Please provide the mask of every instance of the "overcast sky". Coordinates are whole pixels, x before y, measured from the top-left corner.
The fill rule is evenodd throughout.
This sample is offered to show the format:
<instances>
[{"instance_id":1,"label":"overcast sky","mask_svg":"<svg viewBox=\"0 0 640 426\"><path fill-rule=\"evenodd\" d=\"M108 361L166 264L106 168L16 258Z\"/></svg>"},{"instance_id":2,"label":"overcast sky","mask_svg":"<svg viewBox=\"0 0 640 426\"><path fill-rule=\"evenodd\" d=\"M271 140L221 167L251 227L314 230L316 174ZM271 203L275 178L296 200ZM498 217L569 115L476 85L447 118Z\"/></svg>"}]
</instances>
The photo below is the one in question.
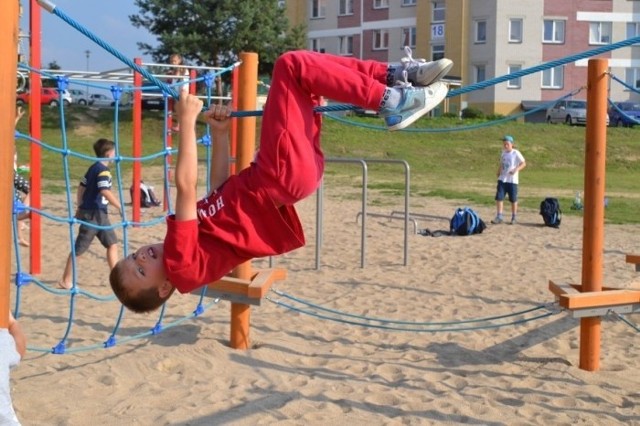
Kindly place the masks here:
<instances>
[{"instance_id":1,"label":"overcast sky","mask_svg":"<svg viewBox=\"0 0 640 426\"><path fill-rule=\"evenodd\" d=\"M128 16L139 12L132 0L51 0L61 11L128 58L142 57L144 61L151 61L151 57L143 57L136 44L141 41L153 45L157 44L156 39L144 29L137 29L130 22ZM122 62L77 30L58 17L40 7L42 20L42 66L46 67L49 63L55 60L63 70L85 71L87 67L87 49L91 52L88 59L90 71L103 71L127 67ZM23 14L20 24L21 33L29 34L29 0L21 0L23 7ZM23 52L28 55L29 40L24 39L21 43Z\"/></svg>"}]
</instances>

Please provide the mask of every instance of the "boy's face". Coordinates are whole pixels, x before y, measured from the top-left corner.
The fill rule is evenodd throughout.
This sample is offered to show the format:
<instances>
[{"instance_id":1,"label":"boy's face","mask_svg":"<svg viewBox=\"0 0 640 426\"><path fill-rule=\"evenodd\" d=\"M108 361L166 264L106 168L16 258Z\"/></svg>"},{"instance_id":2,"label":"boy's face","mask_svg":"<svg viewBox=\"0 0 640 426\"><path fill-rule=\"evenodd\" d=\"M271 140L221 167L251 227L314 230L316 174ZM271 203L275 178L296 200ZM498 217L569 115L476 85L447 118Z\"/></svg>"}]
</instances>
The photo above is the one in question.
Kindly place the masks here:
<instances>
[{"instance_id":1,"label":"boy's face","mask_svg":"<svg viewBox=\"0 0 640 426\"><path fill-rule=\"evenodd\" d=\"M165 275L163 261L163 243L148 245L142 247L122 260L122 278L131 292L135 293L139 290L153 288L157 288L160 293L172 288Z\"/></svg>"},{"instance_id":2,"label":"boy's face","mask_svg":"<svg viewBox=\"0 0 640 426\"><path fill-rule=\"evenodd\" d=\"M505 151L511 151L513 148L513 146L511 142L505 140L504 142L503 140L503 147Z\"/></svg>"}]
</instances>

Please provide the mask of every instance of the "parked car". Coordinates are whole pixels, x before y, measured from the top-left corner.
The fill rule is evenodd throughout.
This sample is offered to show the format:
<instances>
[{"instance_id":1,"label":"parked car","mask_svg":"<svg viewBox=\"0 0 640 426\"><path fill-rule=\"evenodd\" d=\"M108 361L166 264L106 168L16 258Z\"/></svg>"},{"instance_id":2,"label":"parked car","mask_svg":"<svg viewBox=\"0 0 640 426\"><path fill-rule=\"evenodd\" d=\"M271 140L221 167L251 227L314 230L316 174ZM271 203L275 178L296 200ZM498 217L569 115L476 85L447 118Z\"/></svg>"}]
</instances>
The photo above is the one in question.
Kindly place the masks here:
<instances>
[{"instance_id":1,"label":"parked car","mask_svg":"<svg viewBox=\"0 0 640 426\"><path fill-rule=\"evenodd\" d=\"M58 93L56 89L46 87L41 89L41 104L43 105L58 106L61 98ZM16 103L19 105L24 105L29 103L30 96L30 92L27 91L16 94ZM66 107L72 103L72 99L68 91L62 91L62 101Z\"/></svg>"},{"instance_id":2,"label":"parked car","mask_svg":"<svg viewBox=\"0 0 640 426\"><path fill-rule=\"evenodd\" d=\"M619 126L632 127L636 124L640 124L640 103L632 102L617 102L610 108L609 113L611 124L613 126Z\"/></svg>"},{"instance_id":3,"label":"parked car","mask_svg":"<svg viewBox=\"0 0 640 426\"><path fill-rule=\"evenodd\" d=\"M85 90L77 89L69 89L69 92L74 104L81 105L88 105L87 93Z\"/></svg>"},{"instance_id":4,"label":"parked car","mask_svg":"<svg viewBox=\"0 0 640 426\"><path fill-rule=\"evenodd\" d=\"M584 100L561 100L551 107L547 109L546 118L547 123L564 123L570 125L586 125L587 111L587 102ZM609 123L609 117L607 114L606 121L607 126Z\"/></svg>"},{"instance_id":5,"label":"parked car","mask_svg":"<svg viewBox=\"0 0 640 426\"><path fill-rule=\"evenodd\" d=\"M143 84L143 89L141 92L141 103L142 109L147 110L164 110L165 104L165 99L163 95L161 90L155 84L145 81Z\"/></svg>"}]
</instances>

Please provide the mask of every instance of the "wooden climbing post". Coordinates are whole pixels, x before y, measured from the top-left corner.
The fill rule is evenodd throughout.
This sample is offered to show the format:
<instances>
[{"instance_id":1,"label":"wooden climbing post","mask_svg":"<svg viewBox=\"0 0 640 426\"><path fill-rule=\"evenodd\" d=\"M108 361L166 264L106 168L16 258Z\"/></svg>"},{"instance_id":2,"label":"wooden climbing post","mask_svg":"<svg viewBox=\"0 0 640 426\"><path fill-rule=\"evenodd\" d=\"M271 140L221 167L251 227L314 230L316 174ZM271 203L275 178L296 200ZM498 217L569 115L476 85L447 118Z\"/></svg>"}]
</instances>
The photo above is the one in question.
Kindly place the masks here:
<instances>
[{"instance_id":1,"label":"wooden climbing post","mask_svg":"<svg viewBox=\"0 0 640 426\"><path fill-rule=\"evenodd\" d=\"M15 95L17 84L17 52L19 31L18 20L19 1L9 1L4 4L3 11L0 15L0 55L3 59L0 68L0 91L3 95L0 98L0 142L0 196L0 245L5 248L2 252L0 259L0 328L8 328L10 296L11 257L12 237L12 222L13 196L13 165L15 130L16 100Z\"/></svg>"},{"instance_id":2,"label":"wooden climbing post","mask_svg":"<svg viewBox=\"0 0 640 426\"><path fill-rule=\"evenodd\" d=\"M608 76L607 78L608 59L591 59L588 63L587 104L587 117L585 147L584 202L583 232L582 281L582 292L598 292L602 290L603 282L604 201L605 191L606 141L606 125ZM584 370L591 371L598 371L599 365L601 338L601 317L589 317L580 319L580 356L579 367Z\"/></svg>"},{"instance_id":3,"label":"wooden climbing post","mask_svg":"<svg viewBox=\"0 0 640 426\"><path fill-rule=\"evenodd\" d=\"M257 97L258 54L250 52L242 52L240 56L241 64L238 75L239 79L238 110L243 111L256 110ZM238 122L237 133L237 148L236 169L237 173L250 165L255 153L256 127L256 117L245 117ZM250 323L250 305L242 303L231 302L231 319L230 346L235 349L248 349L250 345L249 327ZM234 269L232 276L242 280L251 280L253 274L251 262L245 262Z\"/></svg>"}]
</instances>

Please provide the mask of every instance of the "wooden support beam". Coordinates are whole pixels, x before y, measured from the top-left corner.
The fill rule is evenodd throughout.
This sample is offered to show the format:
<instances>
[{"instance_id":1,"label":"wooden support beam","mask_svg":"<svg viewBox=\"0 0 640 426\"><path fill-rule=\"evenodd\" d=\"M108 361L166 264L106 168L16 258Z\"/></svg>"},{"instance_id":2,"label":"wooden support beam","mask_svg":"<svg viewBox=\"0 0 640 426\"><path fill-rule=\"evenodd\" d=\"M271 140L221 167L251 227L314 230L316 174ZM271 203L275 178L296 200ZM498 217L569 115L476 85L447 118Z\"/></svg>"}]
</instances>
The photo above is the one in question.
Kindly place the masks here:
<instances>
[{"instance_id":1,"label":"wooden support beam","mask_svg":"<svg viewBox=\"0 0 640 426\"><path fill-rule=\"evenodd\" d=\"M270 289L274 282L286 279L287 275L287 269L277 268L276 269L256 270L250 280L226 276L219 280L208 285L209 291L209 295L222 298L226 300L229 299L226 295L239 296L243 298L254 299L260 299L264 297ZM234 301L237 297L233 297Z\"/></svg>"},{"instance_id":2,"label":"wooden support beam","mask_svg":"<svg viewBox=\"0 0 640 426\"><path fill-rule=\"evenodd\" d=\"M557 296L559 305L566 309L572 310L594 308L609 306L636 304L640 304L640 290L624 289L608 287L603 287L603 291L591 292L582 292L582 286L575 284L557 284L549 280L549 290Z\"/></svg>"},{"instance_id":3,"label":"wooden support beam","mask_svg":"<svg viewBox=\"0 0 640 426\"><path fill-rule=\"evenodd\" d=\"M636 271L640 272L640 255L627 254L626 257L626 262L632 264L636 265L635 266Z\"/></svg>"}]
</instances>

